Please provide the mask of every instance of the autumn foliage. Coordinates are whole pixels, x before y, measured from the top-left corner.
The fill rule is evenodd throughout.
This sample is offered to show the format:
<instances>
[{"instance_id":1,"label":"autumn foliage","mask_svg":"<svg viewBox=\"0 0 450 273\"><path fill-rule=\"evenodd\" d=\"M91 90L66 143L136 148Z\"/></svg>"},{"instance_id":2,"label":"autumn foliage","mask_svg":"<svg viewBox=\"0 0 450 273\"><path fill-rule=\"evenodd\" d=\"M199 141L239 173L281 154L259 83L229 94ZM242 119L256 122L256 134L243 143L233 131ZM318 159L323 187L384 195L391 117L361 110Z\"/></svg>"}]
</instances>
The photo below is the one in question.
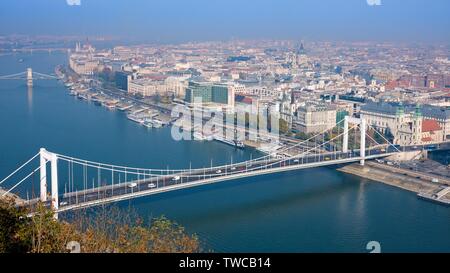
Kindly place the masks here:
<instances>
[{"instance_id":1,"label":"autumn foliage","mask_svg":"<svg viewBox=\"0 0 450 273\"><path fill-rule=\"evenodd\" d=\"M80 246L80 252L85 253L191 253L200 251L199 241L196 235L187 234L184 228L164 217L152 219L146 224L130 210L124 211L113 207L99 209L94 213L80 210L64 220L55 220L53 212L39 203L34 210L14 207L14 200L0 200L0 252L58 253L74 251L69 246L74 242Z\"/></svg>"}]
</instances>

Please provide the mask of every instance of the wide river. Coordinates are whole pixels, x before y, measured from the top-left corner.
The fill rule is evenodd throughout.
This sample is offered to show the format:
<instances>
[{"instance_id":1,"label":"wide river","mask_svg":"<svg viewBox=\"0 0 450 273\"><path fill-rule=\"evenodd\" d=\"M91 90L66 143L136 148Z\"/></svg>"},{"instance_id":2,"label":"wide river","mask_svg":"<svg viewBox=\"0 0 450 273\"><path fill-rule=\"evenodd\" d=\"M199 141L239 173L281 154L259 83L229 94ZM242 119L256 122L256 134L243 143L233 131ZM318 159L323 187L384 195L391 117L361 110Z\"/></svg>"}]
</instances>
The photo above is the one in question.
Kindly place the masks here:
<instances>
[{"instance_id":1,"label":"wide river","mask_svg":"<svg viewBox=\"0 0 450 273\"><path fill-rule=\"evenodd\" d=\"M226 182L201 187L156 195L118 203L122 207L132 206L144 218L164 215L186 227L188 231L198 234L206 250L221 252L366 252L366 244L370 241L379 241L383 252L450 252L450 208L418 199L415 194L379 183L341 173L331 168L318 168ZM232 156L234 161L249 159L259 155L255 150L237 150L229 146L215 142L173 141L169 128L149 130L126 119L124 113L108 110L70 96L64 86L55 80L45 81L36 81L32 90L28 90L24 81L0 81L0 177L4 177L43 147L55 152L96 161L121 165L152 168L178 167L188 168L191 161L193 167L209 166L212 159L214 164L228 162ZM36 72L53 73L55 65L67 63L67 56L62 53L35 53L0 56L0 76L24 71L29 66Z\"/></svg>"}]
</instances>

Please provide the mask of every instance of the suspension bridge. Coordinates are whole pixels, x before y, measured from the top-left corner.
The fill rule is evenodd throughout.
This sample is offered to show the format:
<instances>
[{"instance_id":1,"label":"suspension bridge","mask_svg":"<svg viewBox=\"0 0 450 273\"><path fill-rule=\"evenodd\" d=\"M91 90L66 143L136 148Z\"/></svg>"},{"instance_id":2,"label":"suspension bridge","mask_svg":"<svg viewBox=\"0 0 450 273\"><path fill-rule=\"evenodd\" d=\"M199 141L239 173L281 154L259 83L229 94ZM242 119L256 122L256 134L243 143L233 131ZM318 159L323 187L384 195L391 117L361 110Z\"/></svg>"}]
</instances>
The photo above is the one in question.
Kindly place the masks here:
<instances>
[{"instance_id":1,"label":"suspension bridge","mask_svg":"<svg viewBox=\"0 0 450 273\"><path fill-rule=\"evenodd\" d=\"M54 80L59 78L56 76L46 74L37 72L33 72L32 68L27 68L27 70L23 72L18 73L9 75L0 76L0 80L26 80L28 88L33 86L33 80Z\"/></svg>"},{"instance_id":2,"label":"suspension bridge","mask_svg":"<svg viewBox=\"0 0 450 273\"><path fill-rule=\"evenodd\" d=\"M86 160L48 151L43 148L35 155L6 177L0 181L1 196L13 195L22 200L22 204L32 206L40 202L53 209L56 213L95 206L139 197L242 178L310 168L358 162L363 165L368 160L389 156L400 152L398 145L393 145L381 134L362 119L347 117L334 127L290 146L286 146L275 152L246 161L219 165L200 168L172 169L163 169L141 168L122 166ZM29 196L30 185L34 183L39 190L39 197ZM382 139L384 143L379 143L374 139ZM38 179L33 178L38 175Z\"/></svg>"}]
</instances>

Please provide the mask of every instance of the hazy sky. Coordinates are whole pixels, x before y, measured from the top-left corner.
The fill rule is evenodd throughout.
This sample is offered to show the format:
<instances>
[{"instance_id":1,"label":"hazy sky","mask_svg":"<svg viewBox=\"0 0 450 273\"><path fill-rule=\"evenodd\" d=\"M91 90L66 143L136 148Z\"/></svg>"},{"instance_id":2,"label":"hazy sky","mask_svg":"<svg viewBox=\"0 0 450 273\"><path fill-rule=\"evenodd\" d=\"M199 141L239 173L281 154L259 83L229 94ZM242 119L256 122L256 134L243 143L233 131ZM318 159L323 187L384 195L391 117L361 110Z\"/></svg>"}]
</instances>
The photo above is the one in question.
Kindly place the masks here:
<instances>
[{"instance_id":1,"label":"hazy sky","mask_svg":"<svg viewBox=\"0 0 450 273\"><path fill-rule=\"evenodd\" d=\"M0 35L11 34L91 35L105 35L144 40L170 42L196 40L215 40L235 38L256 39L266 38L320 40L350 40L415 41L450 42L450 0L369 0L369 2L381 1L381 5L369 5L366 0L81 0L81 6L67 5L67 0L0 0ZM68 0L75 3L80 0Z\"/></svg>"}]
</instances>

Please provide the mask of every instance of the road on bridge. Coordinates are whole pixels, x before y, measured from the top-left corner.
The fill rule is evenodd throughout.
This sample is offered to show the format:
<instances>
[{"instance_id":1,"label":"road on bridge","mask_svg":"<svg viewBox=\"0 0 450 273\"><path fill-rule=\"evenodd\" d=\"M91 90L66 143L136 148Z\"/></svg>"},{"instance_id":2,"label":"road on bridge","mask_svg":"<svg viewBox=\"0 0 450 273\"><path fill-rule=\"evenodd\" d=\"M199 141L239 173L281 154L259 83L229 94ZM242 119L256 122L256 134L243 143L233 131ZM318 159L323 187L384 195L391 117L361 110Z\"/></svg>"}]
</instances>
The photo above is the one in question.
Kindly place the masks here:
<instances>
[{"instance_id":1,"label":"road on bridge","mask_svg":"<svg viewBox=\"0 0 450 273\"><path fill-rule=\"evenodd\" d=\"M257 175L262 171L273 172L299 169L304 165L308 165L316 163L325 163L322 165L329 165L338 164L343 161L350 162L359 160L359 151L355 151L317 154L312 154L298 158L294 157L286 159L254 160L255 161L202 169L181 173L171 173L150 178L119 183L112 185L106 185L99 187L64 194L60 195L60 211L68 210L70 208L86 207L100 203L105 203L128 199L132 198L132 196L142 196L187 187L211 183L210 179L219 181L231 179L236 179L243 177ZM368 151L367 156L384 156L396 152L394 147L381 148ZM50 207L50 202L45 203ZM126 196L126 198L120 198Z\"/></svg>"}]
</instances>

